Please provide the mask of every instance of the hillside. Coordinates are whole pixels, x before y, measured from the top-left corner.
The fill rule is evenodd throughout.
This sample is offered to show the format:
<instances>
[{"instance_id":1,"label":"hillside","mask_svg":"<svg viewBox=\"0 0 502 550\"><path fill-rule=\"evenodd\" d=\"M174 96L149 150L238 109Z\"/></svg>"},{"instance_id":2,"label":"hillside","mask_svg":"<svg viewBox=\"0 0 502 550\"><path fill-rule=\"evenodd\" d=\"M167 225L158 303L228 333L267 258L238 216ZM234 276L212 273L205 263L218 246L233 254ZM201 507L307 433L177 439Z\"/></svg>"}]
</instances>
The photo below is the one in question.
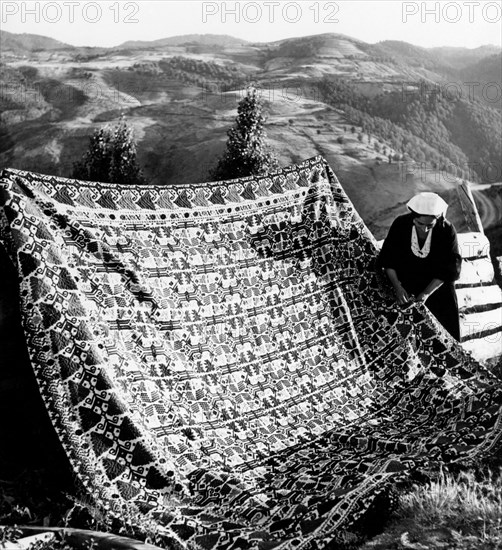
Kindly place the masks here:
<instances>
[{"instance_id":1,"label":"hillside","mask_svg":"<svg viewBox=\"0 0 502 550\"><path fill-rule=\"evenodd\" d=\"M474 92L475 96L484 100L490 105L500 108L500 98L502 94L500 86L500 82L502 82L502 53L491 54L466 66L459 71L463 82L480 83L479 85L473 85L469 88Z\"/></svg>"},{"instance_id":2,"label":"hillside","mask_svg":"<svg viewBox=\"0 0 502 550\"><path fill-rule=\"evenodd\" d=\"M500 54L500 48L492 45L487 45L471 49L459 47L439 47L431 48L429 51L456 69L462 69L467 66L476 64L484 59L485 59L496 54Z\"/></svg>"},{"instance_id":3,"label":"hillside","mask_svg":"<svg viewBox=\"0 0 502 550\"><path fill-rule=\"evenodd\" d=\"M452 74L452 65L438 52L404 42L388 40L377 43L378 49L400 64L426 68L444 74Z\"/></svg>"},{"instance_id":4,"label":"hillside","mask_svg":"<svg viewBox=\"0 0 502 550\"><path fill-rule=\"evenodd\" d=\"M114 48L76 48L42 37L2 33L2 61L0 78L3 88L0 124L0 165L69 176L73 163L80 158L94 129L124 114L135 130L140 160L151 183L207 181L209 171L224 148L227 130L235 118L237 104L248 82L255 82L261 91L268 115L267 130L270 143L276 148L282 166L319 153L325 156L337 173L354 204L378 237L383 235L390 220L414 191L431 188L448 194L466 176L482 183L493 183L476 172L466 173L464 164L475 161L497 162L500 111L480 101L461 100L458 104L439 98L433 106L419 94L411 101L402 94L423 85L432 87L448 80L459 67L472 72L472 52L465 50L466 62L460 66L461 53L429 50L402 43L388 41L373 45L340 34L326 34L267 43L252 43L226 36L210 35L190 35L147 42L127 42ZM478 69L486 65L485 78L492 78L491 64L492 49L479 52Z\"/></svg>"},{"instance_id":5,"label":"hillside","mask_svg":"<svg viewBox=\"0 0 502 550\"><path fill-rule=\"evenodd\" d=\"M55 50L71 50L76 49L72 46L45 36L24 33L22 34L16 34L3 31L0 34L0 50L2 53L9 52L20 54L35 52Z\"/></svg>"},{"instance_id":6,"label":"hillside","mask_svg":"<svg viewBox=\"0 0 502 550\"><path fill-rule=\"evenodd\" d=\"M369 98L357 90L355 86L342 82L338 79L326 78L321 82L323 99L328 103L341 108L351 117L360 121L367 131L386 139L395 149L402 151L415 160L428 163L433 169L447 170L466 179L472 179L479 182L494 183L486 170L486 166L502 166L502 152L499 145L502 141L502 112L487 107L483 102L471 100L440 90L432 89L432 94L426 82L421 81L404 96L401 92L392 91Z\"/></svg>"},{"instance_id":7,"label":"hillside","mask_svg":"<svg viewBox=\"0 0 502 550\"><path fill-rule=\"evenodd\" d=\"M120 50L127 49L131 50L138 49L151 49L190 44L196 44L200 46L235 46L248 42L228 35L198 34L193 34L170 37L152 41L127 41L113 48Z\"/></svg>"}]
</instances>

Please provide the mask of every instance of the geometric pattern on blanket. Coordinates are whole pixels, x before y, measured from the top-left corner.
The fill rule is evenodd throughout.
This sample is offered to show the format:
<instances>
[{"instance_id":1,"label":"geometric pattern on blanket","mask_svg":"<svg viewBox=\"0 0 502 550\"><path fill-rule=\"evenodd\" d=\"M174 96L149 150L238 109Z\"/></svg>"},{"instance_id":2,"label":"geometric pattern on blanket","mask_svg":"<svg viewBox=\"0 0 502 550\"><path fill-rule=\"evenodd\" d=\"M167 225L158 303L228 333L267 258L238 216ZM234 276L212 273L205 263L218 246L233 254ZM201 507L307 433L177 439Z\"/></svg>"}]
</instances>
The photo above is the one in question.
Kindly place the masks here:
<instances>
[{"instance_id":1,"label":"geometric pattern on blanket","mask_svg":"<svg viewBox=\"0 0 502 550\"><path fill-rule=\"evenodd\" d=\"M129 186L79 181L11 169L4 170L0 181L2 241L18 271L21 314L29 354L43 400L73 469L90 493L101 504L148 515L165 528L177 546L189 548L322 548L333 542L340 532L363 518L378 497L415 472L431 472L441 464L470 462L493 451L500 439L502 392L498 379L474 361L432 318L424 306L397 307L374 267L376 244L323 157L316 157L269 175L193 185Z\"/></svg>"}]
</instances>

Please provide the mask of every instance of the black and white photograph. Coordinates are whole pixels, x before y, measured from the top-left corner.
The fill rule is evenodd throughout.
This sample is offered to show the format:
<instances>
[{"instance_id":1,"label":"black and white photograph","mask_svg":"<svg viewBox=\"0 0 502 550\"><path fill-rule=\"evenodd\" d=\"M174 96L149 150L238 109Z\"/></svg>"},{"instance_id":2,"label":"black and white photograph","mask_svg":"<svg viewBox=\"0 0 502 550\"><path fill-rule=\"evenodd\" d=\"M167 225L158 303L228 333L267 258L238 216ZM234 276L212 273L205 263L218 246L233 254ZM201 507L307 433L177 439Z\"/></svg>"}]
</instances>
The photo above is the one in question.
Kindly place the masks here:
<instances>
[{"instance_id":1,"label":"black and white photograph","mask_svg":"<svg viewBox=\"0 0 502 550\"><path fill-rule=\"evenodd\" d=\"M2 0L0 7L0 550L497 550L502 544L502 1L354 1Z\"/></svg>"}]
</instances>

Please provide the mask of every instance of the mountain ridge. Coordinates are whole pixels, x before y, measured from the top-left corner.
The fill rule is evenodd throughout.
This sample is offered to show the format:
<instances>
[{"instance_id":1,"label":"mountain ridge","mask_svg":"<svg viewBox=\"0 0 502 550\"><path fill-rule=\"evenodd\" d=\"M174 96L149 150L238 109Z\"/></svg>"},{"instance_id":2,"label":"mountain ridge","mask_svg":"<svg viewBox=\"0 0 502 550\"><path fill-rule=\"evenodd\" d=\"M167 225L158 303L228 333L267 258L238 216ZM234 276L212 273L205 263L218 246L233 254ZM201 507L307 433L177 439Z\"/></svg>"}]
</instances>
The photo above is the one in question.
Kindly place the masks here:
<instances>
[{"instance_id":1,"label":"mountain ridge","mask_svg":"<svg viewBox=\"0 0 502 550\"><path fill-rule=\"evenodd\" d=\"M13 40L13 50L1 53L0 80L4 92L0 98L0 165L66 176L85 151L93 131L124 116L135 130L139 159L150 182L160 184L171 182L189 183L207 181L209 171L224 148L227 131L235 118L237 105L249 83L257 84L268 112L267 133L283 166L321 153L333 167L356 207L379 237L412 192L427 189L448 194L468 173L447 168L456 159L465 164L467 159L459 148L469 143L462 126L478 112L488 126L500 116L493 106L479 107L480 96L460 109L427 108L426 101L437 85L461 78L460 73L425 49L394 40L374 45L334 32L262 43L248 42L224 35L209 35L202 44L201 35L185 35L135 44L129 40L118 47L103 48L73 47L62 49L56 40L48 50L33 49L37 42L24 35L30 50ZM394 118L386 98L401 102L414 100L409 117L402 108L404 119ZM456 118L436 135L429 133L445 111L452 112ZM336 82L346 82L350 93L346 95L325 95ZM479 139L480 150L487 150L482 141L498 134L487 126ZM372 104L382 106L382 112L367 107ZM420 132L420 124L428 124L428 132ZM403 126L407 116L414 124ZM428 87L421 96L422 82ZM449 135L457 140L449 145ZM471 146L470 156L478 154Z\"/></svg>"},{"instance_id":2,"label":"mountain ridge","mask_svg":"<svg viewBox=\"0 0 502 550\"><path fill-rule=\"evenodd\" d=\"M14 47L21 50L28 51L36 51L42 49L68 49L72 50L77 47L61 42L52 38L42 35L27 33L12 33L2 30L0 33L0 51Z\"/></svg>"},{"instance_id":3,"label":"mountain ridge","mask_svg":"<svg viewBox=\"0 0 502 550\"><path fill-rule=\"evenodd\" d=\"M195 33L183 35L177 35L151 40L131 40L112 46L77 46L62 42L44 35L29 33L16 33L0 30L0 39L3 35L10 40L14 39L19 43L24 44L24 49L30 50L30 42L40 40L44 42L47 48L66 48L70 49L89 48L97 48L105 50L128 48L138 45L142 47L155 47L159 45L178 45L190 42L197 42L201 44L221 44L226 45L235 44L257 44L261 45L281 43L304 40L335 38L347 40L370 46L383 46L405 44L417 51L422 51L443 56L455 57L460 54L478 58L502 52L502 47L491 44L482 45L475 48L445 46L435 47L425 47L398 40L388 40L370 43L358 38L352 37L343 33L322 33L261 42L251 41L226 34L205 34Z\"/></svg>"},{"instance_id":4,"label":"mountain ridge","mask_svg":"<svg viewBox=\"0 0 502 550\"><path fill-rule=\"evenodd\" d=\"M221 45L225 46L232 45L249 44L249 41L237 38L230 35L210 34L190 34L186 35L179 35L148 41L140 40L134 41L127 41L111 48L112 49L129 49L149 47L156 48L158 47L183 45L188 43L197 43L203 45Z\"/></svg>"}]
</instances>

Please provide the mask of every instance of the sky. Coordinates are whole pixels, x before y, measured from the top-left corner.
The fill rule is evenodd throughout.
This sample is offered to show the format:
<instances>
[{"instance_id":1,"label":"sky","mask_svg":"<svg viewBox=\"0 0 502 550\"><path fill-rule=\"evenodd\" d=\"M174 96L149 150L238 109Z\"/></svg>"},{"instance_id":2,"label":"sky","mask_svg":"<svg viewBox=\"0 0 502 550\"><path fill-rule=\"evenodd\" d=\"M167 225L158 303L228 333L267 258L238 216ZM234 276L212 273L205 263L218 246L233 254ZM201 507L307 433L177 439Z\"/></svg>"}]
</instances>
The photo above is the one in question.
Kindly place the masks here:
<instances>
[{"instance_id":1,"label":"sky","mask_svg":"<svg viewBox=\"0 0 502 550\"><path fill-rule=\"evenodd\" d=\"M502 46L502 0L490 1L381 1L377 0L349 1L278 0L262 1L199 1L149 0L125 1L49 0L39 1L1 0L0 5L0 30L16 33L30 33L44 35L76 46L116 46L128 40L151 40L186 34L225 34L253 42L267 42L286 38L325 33L339 33L371 43L383 40L400 40L424 47L449 46L473 48L488 44Z\"/></svg>"}]
</instances>

